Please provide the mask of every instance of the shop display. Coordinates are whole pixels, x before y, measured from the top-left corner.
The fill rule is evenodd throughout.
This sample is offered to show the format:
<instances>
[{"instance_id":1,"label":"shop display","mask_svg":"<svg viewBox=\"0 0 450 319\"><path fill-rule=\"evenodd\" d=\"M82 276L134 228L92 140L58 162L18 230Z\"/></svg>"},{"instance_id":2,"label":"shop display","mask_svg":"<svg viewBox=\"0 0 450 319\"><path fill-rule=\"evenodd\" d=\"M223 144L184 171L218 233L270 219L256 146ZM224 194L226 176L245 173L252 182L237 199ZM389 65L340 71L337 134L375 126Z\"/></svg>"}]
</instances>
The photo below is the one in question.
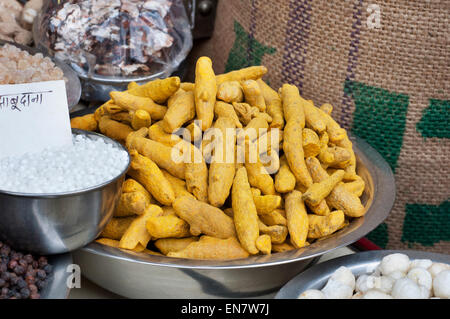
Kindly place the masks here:
<instances>
[{"instance_id":1,"label":"shop display","mask_svg":"<svg viewBox=\"0 0 450 319\"><path fill-rule=\"evenodd\" d=\"M332 108L328 103L320 108L301 97L297 88L288 84L283 85L278 93L260 79L268 70L261 65L215 76L210 58L203 57L198 60L195 83L183 83L176 77L152 81L142 85L131 83L126 91L110 93L111 99L97 109L94 114L72 119L72 127L96 130L126 145L132 157L127 183L136 186L133 191L124 191L114 217L98 241L105 244L114 239L114 247L134 250L148 247L147 252L158 253L158 240L171 239L171 245L181 249L159 250L168 256L201 259L225 260L260 254L269 254L278 250L274 245L284 245L289 249L302 248L331 235L365 214L366 210L360 199L365 186L362 178L356 174L355 154L347 134L331 116ZM214 161L214 154L206 154L214 148L215 140L184 139L173 133L194 123L201 118L203 122L197 122L198 128L208 135L208 129L215 129L221 132L223 140L230 140L237 157L231 156L231 161ZM143 110L150 115L151 125L133 128L131 115ZM270 171L269 163L260 160L270 154L276 168ZM177 150L187 162L178 161L173 157ZM249 155L254 149L259 155L254 163ZM277 133L281 129L276 141L265 139ZM241 247L234 251L226 250L227 245ZM119 221L134 218L130 225ZM229 238L236 238L235 242L224 245ZM223 145L222 153L227 154L227 145ZM281 160L277 156L279 151L284 154ZM259 129L269 129L265 135Z\"/></svg>"},{"instance_id":2,"label":"shop display","mask_svg":"<svg viewBox=\"0 0 450 319\"><path fill-rule=\"evenodd\" d=\"M326 284L321 290L315 289L309 289L301 293L298 297L300 299L407 299L450 298L450 265L433 261L429 259L410 259L406 254L398 253L394 253L383 257L374 271L367 271L367 273L355 276L349 268L342 266L335 270L328 280Z\"/></svg>"},{"instance_id":3,"label":"shop display","mask_svg":"<svg viewBox=\"0 0 450 319\"><path fill-rule=\"evenodd\" d=\"M48 262L47 258L43 256L38 257L13 250L10 246L0 241L0 299L36 299L40 298L40 292L48 285L48 278L52 271L52 267Z\"/></svg>"},{"instance_id":4,"label":"shop display","mask_svg":"<svg viewBox=\"0 0 450 319\"><path fill-rule=\"evenodd\" d=\"M113 179L122 173L128 164L128 153L106 142L102 139L94 139L81 135L73 134L73 145L60 148L49 148L39 153L30 153L17 157L5 157L0 163L0 190L10 192L40 194L72 192L91 188L102 184Z\"/></svg>"},{"instance_id":5,"label":"shop display","mask_svg":"<svg viewBox=\"0 0 450 319\"><path fill-rule=\"evenodd\" d=\"M44 57L40 52L33 55L13 45L5 44L0 49L0 84L17 84L34 82L58 80L66 80L63 71L48 57Z\"/></svg>"}]
</instances>

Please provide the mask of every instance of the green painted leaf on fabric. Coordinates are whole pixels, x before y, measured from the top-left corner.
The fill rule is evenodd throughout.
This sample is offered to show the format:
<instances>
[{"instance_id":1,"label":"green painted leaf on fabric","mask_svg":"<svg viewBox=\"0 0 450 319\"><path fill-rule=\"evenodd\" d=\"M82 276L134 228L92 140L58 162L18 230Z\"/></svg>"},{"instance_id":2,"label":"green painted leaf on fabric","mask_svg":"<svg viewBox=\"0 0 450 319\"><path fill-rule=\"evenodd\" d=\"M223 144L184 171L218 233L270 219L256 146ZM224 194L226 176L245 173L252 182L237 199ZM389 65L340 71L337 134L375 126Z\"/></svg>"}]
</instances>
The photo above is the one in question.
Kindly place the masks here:
<instances>
[{"instance_id":1,"label":"green painted leaf on fabric","mask_svg":"<svg viewBox=\"0 0 450 319\"><path fill-rule=\"evenodd\" d=\"M430 99L429 105L423 112L423 116L416 126L418 133L419 131L424 138L436 137L439 138L450 138L450 101L444 100Z\"/></svg>"},{"instance_id":2,"label":"green painted leaf on fabric","mask_svg":"<svg viewBox=\"0 0 450 319\"><path fill-rule=\"evenodd\" d=\"M396 167L403 141L403 137L405 129L406 115L409 102L409 96L402 94L388 91L384 89L367 85L359 82L346 80L344 88L344 92L353 98L356 108L353 117L352 133L364 139L376 149L386 160L394 171Z\"/></svg>"},{"instance_id":3,"label":"green painted leaf on fabric","mask_svg":"<svg viewBox=\"0 0 450 319\"><path fill-rule=\"evenodd\" d=\"M431 246L440 241L450 241L450 201L445 201L439 205L413 204L407 204L405 209L406 213L404 221L403 230L401 241L409 243L418 243L424 246Z\"/></svg>"},{"instance_id":4,"label":"green painted leaf on fabric","mask_svg":"<svg viewBox=\"0 0 450 319\"><path fill-rule=\"evenodd\" d=\"M276 51L276 49L272 47L266 46L257 41L255 38L245 31L245 29L235 20L234 25L235 36L236 35L234 44L229 54L227 62L225 68L225 72L236 70L250 66L257 65L261 65L262 58L266 54L274 54Z\"/></svg>"},{"instance_id":5,"label":"green painted leaf on fabric","mask_svg":"<svg viewBox=\"0 0 450 319\"><path fill-rule=\"evenodd\" d=\"M365 237L369 238L368 239L377 245L384 249L386 248L388 241L389 237L388 236L388 230L387 225L386 223L382 223Z\"/></svg>"}]
</instances>

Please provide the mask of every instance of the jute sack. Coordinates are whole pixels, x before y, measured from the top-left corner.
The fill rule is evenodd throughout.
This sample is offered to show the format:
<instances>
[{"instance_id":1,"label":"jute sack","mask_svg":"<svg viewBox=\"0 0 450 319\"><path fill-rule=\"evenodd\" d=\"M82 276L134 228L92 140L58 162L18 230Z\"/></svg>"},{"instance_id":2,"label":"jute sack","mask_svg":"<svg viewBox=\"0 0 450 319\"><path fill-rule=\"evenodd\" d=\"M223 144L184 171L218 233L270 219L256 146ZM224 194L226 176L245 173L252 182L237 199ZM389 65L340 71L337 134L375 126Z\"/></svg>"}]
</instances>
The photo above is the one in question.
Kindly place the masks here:
<instances>
[{"instance_id":1,"label":"jute sack","mask_svg":"<svg viewBox=\"0 0 450 319\"><path fill-rule=\"evenodd\" d=\"M276 89L285 82L297 85L303 97L311 99L318 105L329 101L334 107L333 116L337 118L341 125L367 141L383 155L395 173L397 196L393 209L386 221L367 236L371 241L386 249L415 249L449 253L450 249L450 160L450 108L449 87L450 61L449 32L450 2L446 0L417 1L407 0L348 1L309 0L220 0L213 38L198 45L191 56L193 60L202 55L211 56L217 73L260 64L268 66L269 72L265 79Z\"/></svg>"}]
</instances>

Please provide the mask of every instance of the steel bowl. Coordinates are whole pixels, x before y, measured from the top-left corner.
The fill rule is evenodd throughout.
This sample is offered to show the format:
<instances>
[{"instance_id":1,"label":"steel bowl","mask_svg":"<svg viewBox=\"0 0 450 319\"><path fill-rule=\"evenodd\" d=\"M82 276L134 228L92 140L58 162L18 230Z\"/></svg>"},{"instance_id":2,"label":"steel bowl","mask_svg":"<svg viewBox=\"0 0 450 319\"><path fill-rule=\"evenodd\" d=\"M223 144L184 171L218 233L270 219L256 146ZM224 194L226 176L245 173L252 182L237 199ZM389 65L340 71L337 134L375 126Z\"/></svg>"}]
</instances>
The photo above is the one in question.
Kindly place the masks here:
<instances>
[{"instance_id":1,"label":"steel bowl","mask_svg":"<svg viewBox=\"0 0 450 319\"><path fill-rule=\"evenodd\" d=\"M67 299L69 295L70 291L70 287L68 283L69 276L72 274L67 267L74 263L72 257L70 253L65 254L53 255L47 257L49 263L52 267L52 271L47 279L49 279L48 284L40 293L42 299Z\"/></svg>"},{"instance_id":2,"label":"steel bowl","mask_svg":"<svg viewBox=\"0 0 450 319\"><path fill-rule=\"evenodd\" d=\"M213 261L182 259L136 253L94 243L73 252L74 262L80 265L82 273L85 277L100 286L119 295L132 298L236 298L264 296L276 291L297 274L313 264L318 257L333 250L350 244L360 239L380 224L388 215L393 205L395 197L395 184L393 174L389 166L379 153L358 137L352 137L357 158L358 172L366 182L366 189L361 199L368 211L365 216L354 220L345 228L326 239L316 242L305 248L270 255L254 256L245 259L226 261Z\"/></svg>"},{"instance_id":3,"label":"steel bowl","mask_svg":"<svg viewBox=\"0 0 450 319\"><path fill-rule=\"evenodd\" d=\"M55 64L58 67L64 72L64 76L67 80L66 85L66 92L69 111L79 102L81 95L81 84L80 80L78 76L72 68L67 64L55 58L36 48L26 46L11 42L0 40L0 47L8 43L8 44L13 45L33 55L40 53L47 57L49 57Z\"/></svg>"},{"instance_id":4,"label":"steel bowl","mask_svg":"<svg viewBox=\"0 0 450 319\"><path fill-rule=\"evenodd\" d=\"M336 269L342 266L349 268L355 276L371 273L384 257L390 254L397 253L407 254L411 260L416 259L429 259L435 262L450 264L450 255L411 250L375 250L348 255L329 260L314 266L308 269L295 277L291 280L276 294L275 299L295 299L303 292L309 289L322 289Z\"/></svg>"},{"instance_id":5,"label":"steel bowl","mask_svg":"<svg viewBox=\"0 0 450 319\"><path fill-rule=\"evenodd\" d=\"M101 232L112 216L121 193L121 189L130 161L128 156L128 165L120 174L113 179L94 187L73 192L50 194L31 194L12 192L0 190L0 239L19 250L28 251L32 253L43 255L58 254L72 251L84 246L95 239ZM106 143L112 144L126 151L122 145L115 141L100 134L75 129L71 129L73 133L78 135L82 134L94 139L104 139Z\"/></svg>"}]
</instances>

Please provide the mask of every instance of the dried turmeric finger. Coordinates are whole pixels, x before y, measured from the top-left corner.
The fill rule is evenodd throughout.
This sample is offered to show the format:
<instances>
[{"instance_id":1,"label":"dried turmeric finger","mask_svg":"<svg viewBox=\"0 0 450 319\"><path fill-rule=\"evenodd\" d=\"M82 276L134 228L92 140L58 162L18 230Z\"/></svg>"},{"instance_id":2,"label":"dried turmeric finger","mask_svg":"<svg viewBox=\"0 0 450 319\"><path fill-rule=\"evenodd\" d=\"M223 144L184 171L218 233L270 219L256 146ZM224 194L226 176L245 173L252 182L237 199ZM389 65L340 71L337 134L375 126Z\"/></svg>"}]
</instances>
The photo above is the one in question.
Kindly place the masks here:
<instances>
[{"instance_id":1,"label":"dried turmeric finger","mask_svg":"<svg viewBox=\"0 0 450 319\"><path fill-rule=\"evenodd\" d=\"M279 244L273 244L272 247L272 252L278 253L277 252L281 253L296 249L295 248L295 247L291 245L291 244L286 241L286 242Z\"/></svg>"},{"instance_id":2,"label":"dried turmeric finger","mask_svg":"<svg viewBox=\"0 0 450 319\"><path fill-rule=\"evenodd\" d=\"M327 132L323 132L320 136L320 152L317 157L323 165L327 166L334 161L334 155L329 152L328 149L329 137Z\"/></svg>"},{"instance_id":3,"label":"dried turmeric finger","mask_svg":"<svg viewBox=\"0 0 450 319\"><path fill-rule=\"evenodd\" d=\"M160 239L161 238L180 238L187 237L191 236L189 229L189 224L183 220L176 216L170 215L163 216L151 217L147 220L146 225L147 230L150 235L154 238Z\"/></svg>"},{"instance_id":4,"label":"dried turmeric finger","mask_svg":"<svg viewBox=\"0 0 450 319\"><path fill-rule=\"evenodd\" d=\"M331 116L331 114L333 110L333 106L330 104L328 103L326 103L324 104L319 108L327 114Z\"/></svg>"},{"instance_id":5,"label":"dried turmeric finger","mask_svg":"<svg viewBox=\"0 0 450 319\"><path fill-rule=\"evenodd\" d=\"M359 217L365 214L365 209L360 200L359 197L345 188L344 183L340 182L342 183L337 184L331 192L326 199L328 205L338 210L342 210L346 216L351 217ZM318 158L311 157L306 159L306 164L313 178L314 182L320 182L327 179L329 177L328 173L324 170L317 159Z\"/></svg>"},{"instance_id":6,"label":"dried turmeric finger","mask_svg":"<svg viewBox=\"0 0 450 319\"><path fill-rule=\"evenodd\" d=\"M342 140L345 136L346 135L346 131L342 128L340 126L332 117L319 108L318 113L322 118L326 125L326 131L328 134L329 138L331 142L335 143Z\"/></svg>"},{"instance_id":7,"label":"dried turmeric finger","mask_svg":"<svg viewBox=\"0 0 450 319\"><path fill-rule=\"evenodd\" d=\"M327 197L336 186L340 182L342 181L344 174L344 170L338 170L331 175L317 183L313 183L302 196L302 199L307 202L314 206L319 205L319 203Z\"/></svg>"},{"instance_id":8,"label":"dried turmeric finger","mask_svg":"<svg viewBox=\"0 0 450 319\"><path fill-rule=\"evenodd\" d=\"M355 180L357 175L356 174L356 158L355 154L353 150L352 143L348 137L346 131L344 136L341 140L336 142L337 146L345 148L349 153L350 151L350 157L348 165L344 170L345 170L345 174L344 179L347 180Z\"/></svg>"},{"instance_id":9,"label":"dried turmeric finger","mask_svg":"<svg viewBox=\"0 0 450 319\"><path fill-rule=\"evenodd\" d=\"M183 140L181 144L183 147L184 151L189 157L185 165L185 177L187 190L195 196L199 200L204 202L208 202L208 168L201 152L198 148L191 144Z\"/></svg>"},{"instance_id":10,"label":"dried turmeric finger","mask_svg":"<svg viewBox=\"0 0 450 319\"><path fill-rule=\"evenodd\" d=\"M295 187L296 183L296 179L294 174L292 173L290 169L287 161L285 155L283 155L280 159L280 168L278 172L276 173L275 178L275 185L274 185L277 192L282 193L286 193L292 191Z\"/></svg>"},{"instance_id":11,"label":"dried turmeric finger","mask_svg":"<svg viewBox=\"0 0 450 319\"><path fill-rule=\"evenodd\" d=\"M148 137L152 140L166 145L172 147L176 145L182 141L182 138L177 135L169 133L166 133L162 128L162 121L158 121L149 127L148 132Z\"/></svg>"},{"instance_id":12,"label":"dried turmeric finger","mask_svg":"<svg viewBox=\"0 0 450 319\"><path fill-rule=\"evenodd\" d=\"M306 202L306 204L312 212L316 214L321 216L325 216L329 214L330 213L330 209L325 199L323 200L321 200L318 205L311 205L310 203ZM307 191L305 190L304 190L303 193Z\"/></svg>"},{"instance_id":13,"label":"dried turmeric finger","mask_svg":"<svg viewBox=\"0 0 450 319\"><path fill-rule=\"evenodd\" d=\"M127 137L133 130L130 126L113 120L111 119L107 116L103 116L100 118L99 125L99 131L103 134L113 139L118 141L123 142L125 141Z\"/></svg>"},{"instance_id":14,"label":"dried turmeric finger","mask_svg":"<svg viewBox=\"0 0 450 319\"><path fill-rule=\"evenodd\" d=\"M184 238L164 238L156 240L154 244L164 255L166 255L171 252L177 252L182 250L192 243L198 241L198 237L188 237Z\"/></svg>"},{"instance_id":15,"label":"dried turmeric finger","mask_svg":"<svg viewBox=\"0 0 450 319\"><path fill-rule=\"evenodd\" d=\"M242 128L243 127L239 119L233 106L230 104L220 101L216 101L215 110L214 108L215 115L217 118L224 117L229 118L233 121L234 125L238 128Z\"/></svg>"},{"instance_id":16,"label":"dried turmeric finger","mask_svg":"<svg viewBox=\"0 0 450 319\"><path fill-rule=\"evenodd\" d=\"M239 120L243 125L247 125L250 121L258 115L260 114L259 109L256 107L252 107L250 104L246 103L241 103L233 102L232 104L236 114L237 114Z\"/></svg>"},{"instance_id":17,"label":"dried turmeric finger","mask_svg":"<svg viewBox=\"0 0 450 319\"><path fill-rule=\"evenodd\" d=\"M99 238L95 240L95 242L108 246L116 248L119 248L119 240L116 240L108 238Z\"/></svg>"},{"instance_id":18,"label":"dried turmeric finger","mask_svg":"<svg viewBox=\"0 0 450 319\"><path fill-rule=\"evenodd\" d=\"M191 123L186 126L186 131L187 129L189 133L191 138L191 142L196 144L194 145L197 145L198 141L200 141L202 138L202 131L198 124L197 125L197 121L192 121Z\"/></svg>"},{"instance_id":19,"label":"dried turmeric finger","mask_svg":"<svg viewBox=\"0 0 450 319\"><path fill-rule=\"evenodd\" d=\"M127 91L127 93L131 94L136 96L149 98L156 103L161 104L165 103L168 99L171 96L179 89L180 85L180 81L179 77L171 77L164 79L156 79L139 86L135 86Z\"/></svg>"},{"instance_id":20,"label":"dried turmeric finger","mask_svg":"<svg viewBox=\"0 0 450 319\"><path fill-rule=\"evenodd\" d=\"M341 168L345 168L346 166L350 165L351 153L346 149L342 147L334 146L332 147L328 147L328 152L332 154L334 158L333 162L329 163L328 166L333 167Z\"/></svg>"},{"instance_id":21,"label":"dried turmeric finger","mask_svg":"<svg viewBox=\"0 0 450 319\"><path fill-rule=\"evenodd\" d=\"M150 202L144 194L140 192L133 192L127 193L123 192L120 197L119 202L114 212L114 217L124 217L128 216L141 215L150 204Z\"/></svg>"},{"instance_id":22,"label":"dried turmeric finger","mask_svg":"<svg viewBox=\"0 0 450 319\"><path fill-rule=\"evenodd\" d=\"M361 197L364 191L365 187L365 183L363 179L360 176L356 175L356 180L348 183L344 183L343 186L349 191L355 194L356 196Z\"/></svg>"},{"instance_id":23,"label":"dried turmeric finger","mask_svg":"<svg viewBox=\"0 0 450 319\"><path fill-rule=\"evenodd\" d=\"M258 84L255 80L247 80L241 82L242 89L244 93L245 101L252 106L258 108L260 112L265 112L266 108L266 105L264 97Z\"/></svg>"},{"instance_id":24,"label":"dried turmeric finger","mask_svg":"<svg viewBox=\"0 0 450 319\"><path fill-rule=\"evenodd\" d=\"M217 89L217 99L221 100L227 103L238 102L242 102L244 99L244 94L241 85L238 81L228 81L220 84Z\"/></svg>"},{"instance_id":25,"label":"dried turmeric finger","mask_svg":"<svg viewBox=\"0 0 450 319\"><path fill-rule=\"evenodd\" d=\"M281 214L279 209L275 209L269 213L260 214L260 212L258 215L261 221L265 224L269 226L280 225L286 226L287 224L286 218Z\"/></svg>"},{"instance_id":26,"label":"dried turmeric finger","mask_svg":"<svg viewBox=\"0 0 450 319\"><path fill-rule=\"evenodd\" d=\"M236 235L234 224L232 219L224 213L221 209L187 196L183 197L177 198L173 204L173 206L178 216L187 222L190 226L190 233L195 236L203 234L219 238L228 238Z\"/></svg>"},{"instance_id":27,"label":"dried turmeric finger","mask_svg":"<svg viewBox=\"0 0 450 319\"><path fill-rule=\"evenodd\" d=\"M268 226L263 222L261 220L258 222L260 233L265 234L270 236L272 244L280 244L284 242L285 241L288 234L288 230L286 226L280 225L276 225Z\"/></svg>"},{"instance_id":28,"label":"dried turmeric finger","mask_svg":"<svg viewBox=\"0 0 450 319\"><path fill-rule=\"evenodd\" d=\"M226 239L221 239L208 236L202 236L198 241L191 243L185 248L176 252L169 252L166 256L172 257L196 259L213 260L227 260L243 258L247 258L249 255L247 251L243 248L235 237L233 237Z\"/></svg>"},{"instance_id":29,"label":"dried turmeric finger","mask_svg":"<svg viewBox=\"0 0 450 319\"><path fill-rule=\"evenodd\" d=\"M134 81L130 82L127 86L127 90L131 90L139 87L140 85Z\"/></svg>"},{"instance_id":30,"label":"dried turmeric finger","mask_svg":"<svg viewBox=\"0 0 450 319\"><path fill-rule=\"evenodd\" d=\"M124 123L124 124L131 125L132 117L134 113L134 111L125 111L116 113L107 115L113 120Z\"/></svg>"},{"instance_id":31,"label":"dried turmeric finger","mask_svg":"<svg viewBox=\"0 0 450 319\"><path fill-rule=\"evenodd\" d=\"M269 126L267 119L261 116L258 116L254 118L246 125L247 126L243 129L238 131L237 138L237 143L241 144L246 140L244 139L248 139L252 142L253 142L261 135L267 133L267 130Z\"/></svg>"},{"instance_id":32,"label":"dried turmeric finger","mask_svg":"<svg viewBox=\"0 0 450 319\"><path fill-rule=\"evenodd\" d=\"M134 130L138 130L141 128L145 127L149 127L151 124L151 118L150 114L146 111L141 109L139 109L132 113L131 120L131 126Z\"/></svg>"},{"instance_id":33,"label":"dried turmeric finger","mask_svg":"<svg viewBox=\"0 0 450 319\"><path fill-rule=\"evenodd\" d=\"M222 74L216 76L217 86L224 82L231 81L239 81L252 80L256 80L263 77L267 72L267 68L264 66L253 66Z\"/></svg>"},{"instance_id":34,"label":"dried turmeric finger","mask_svg":"<svg viewBox=\"0 0 450 319\"><path fill-rule=\"evenodd\" d=\"M304 152L304 157L317 156L320 152L321 150L319 137L316 132L310 129L306 128L305 127L302 131L303 148Z\"/></svg>"},{"instance_id":35,"label":"dried turmeric finger","mask_svg":"<svg viewBox=\"0 0 450 319\"><path fill-rule=\"evenodd\" d=\"M267 255L271 254L272 244L270 235L264 234L258 237L256 241L256 246L258 250L262 253Z\"/></svg>"},{"instance_id":36,"label":"dried turmeric finger","mask_svg":"<svg viewBox=\"0 0 450 319\"><path fill-rule=\"evenodd\" d=\"M260 88L263 96L265 100L266 104L267 113L272 117L272 121L270 125L271 128L275 128L282 129L284 126L284 117L283 112L282 101L278 93L274 90L267 84L261 79L258 79L257 81Z\"/></svg>"},{"instance_id":37,"label":"dried turmeric finger","mask_svg":"<svg viewBox=\"0 0 450 319\"><path fill-rule=\"evenodd\" d=\"M274 195L275 193L274 181L267 171L263 164L262 164L257 151L256 143L249 143L246 140L245 147L245 161L246 175L248 175L248 180L251 186L255 187L261 190L264 195Z\"/></svg>"},{"instance_id":38,"label":"dried turmeric finger","mask_svg":"<svg viewBox=\"0 0 450 319\"><path fill-rule=\"evenodd\" d=\"M176 199L180 197L187 196L194 198L194 195L189 192L186 187L186 183L185 181L174 176L164 170L161 170L166 179L168 180L171 185L173 190L174 190L175 198Z\"/></svg>"},{"instance_id":39,"label":"dried turmeric finger","mask_svg":"<svg viewBox=\"0 0 450 319\"><path fill-rule=\"evenodd\" d=\"M217 207L221 207L229 196L235 173L235 168L234 149L236 141L236 138L234 130L235 126L232 119L222 117L217 119L213 127L221 132L221 140L218 147L215 148L212 161L210 165L209 172L208 199L210 204ZM232 155L228 159L226 155Z\"/></svg>"},{"instance_id":40,"label":"dried turmeric finger","mask_svg":"<svg viewBox=\"0 0 450 319\"><path fill-rule=\"evenodd\" d=\"M129 150L137 150L141 154L147 157L157 164L160 167L167 170L168 172L177 177L183 179L185 178L185 164L181 161L179 162L174 160L172 153L173 148L164 144L134 134L130 134L130 135L126 140L126 145Z\"/></svg>"},{"instance_id":41,"label":"dried turmeric finger","mask_svg":"<svg viewBox=\"0 0 450 319\"><path fill-rule=\"evenodd\" d=\"M298 121L293 120L287 122L285 126L283 136L284 140L283 144L283 148L287 161L292 172L296 178L297 182L298 182L308 187L312 184L312 179L306 167L304 157L304 153L302 145L302 127Z\"/></svg>"},{"instance_id":42,"label":"dried turmeric finger","mask_svg":"<svg viewBox=\"0 0 450 319\"><path fill-rule=\"evenodd\" d=\"M260 154L266 153L271 154L272 151L278 152L280 148L280 145L283 139L283 131L278 130L280 129L274 128L276 129L270 129L266 132L265 133L260 135L257 141L258 151L259 155Z\"/></svg>"},{"instance_id":43,"label":"dried turmeric finger","mask_svg":"<svg viewBox=\"0 0 450 319\"><path fill-rule=\"evenodd\" d=\"M253 200L255 204L257 211L259 215L264 214L269 214L277 208L281 207L281 203L282 201L281 196L277 195L259 195L253 194Z\"/></svg>"},{"instance_id":44,"label":"dried turmeric finger","mask_svg":"<svg viewBox=\"0 0 450 319\"><path fill-rule=\"evenodd\" d=\"M195 87L194 91L195 97L195 103L197 119L201 121L201 127L204 132L211 127L214 116L214 106L216 101L217 87L215 80L214 82L215 75L212 66L212 62L210 58L206 57L200 57L197 61L195 73Z\"/></svg>"},{"instance_id":45,"label":"dried turmeric finger","mask_svg":"<svg viewBox=\"0 0 450 319\"><path fill-rule=\"evenodd\" d=\"M180 89L184 90L185 91L194 91L195 87L195 84L190 82L183 82L181 83L180 84Z\"/></svg>"},{"instance_id":46,"label":"dried turmeric finger","mask_svg":"<svg viewBox=\"0 0 450 319\"><path fill-rule=\"evenodd\" d=\"M143 186L135 180L131 178L127 178L122 185L122 193L129 193L138 192L142 194L145 198L145 201L152 204L155 203L155 202L150 193L146 190L144 186Z\"/></svg>"},{"instance_id":47,"label":"dried turmeric finger","mask_svg":"<svg viewBox=\"0 0 450 319\"><path fill-rule=\"evenodd\" d=\"M142 245L145 249L152 236L148 233L146 226L147 220L152 217L162 215L162 210L159 206L155 205L150 205L143 214L135 218L125 232L121 239L120 238L119 248L130 249L135 249L138 244Z\"/></svg>"},{"instance_id":48,"label":"dried turmeric finger","mask_svg":"<svg viewBox=\"0 0 450 319\"><path fill-rule=\"evenodd\" d=\"M306 125L307 127L312 129L317 132L320 133L326 130L326 124L323 118L319 113L319 108L315 107L312 101L301 98L304 110L305 116Z\"/></svg>"},{"instance_id":49,"label":"dried turmeric finger","mask_svg":"<svg viewBox=\"0 0 450 319\"><path fill-rule=\"evenodd\" d=\"M150 114L151 118L155 120L159 120L163 118L167 110L167 107L157 104L150 98L137 96L125 92L111 91L110 95L116 105L120 107L129 111L131 110L134 111L141 109L146 111Z\"/></svg>"},{"instance_id":50,"label":"dried turmeric finger","mask_svg":"<svg viewBox=\"0 0 450 319\"><path fill-rule=\"evenodd\" d=\"M103 237L115 240L120 240L123 235L135 218L134 215L133 217L115 218L116 217L111 218L107 225L105 227L100 235L102 237Z\"/></svg>"},{"instance_id":51,"label":"dried turmeric finger","mask_svg":"<svg viewBox=\"0 0 450 319\"><path fill-rule=\"evenodd\" d=\"M182 126L187 122L195 117L195 105L194 94L192 91L188 91L178 90L174 95L170 97L167 103L168 109L162 121L161 126L166 133L172 133L176 130Z\"/></svg>"},{"instance_id":52,"label":"dried turmeric finger","mask_svg":"<svg viewBox=\"0 0 450 319\"><path fill-rule=\"evenodd\" d=\"M308 218L306 209L304 203L302 199L302 193L296 190L291 191L293 192L288 193L285 199L285 208L287 219L287 224L291 241L296 248L300 248L305 246L308 232Z\"/></svg>"},{"instance_id":53,"label":"dried turmeric finger","mask_svg":"<svg viewBox=\"0 0 450 319\"><path fill-rule=\"evenodd\" d=\"M70 120L71 128L80 129L90 131L96 131L98 127L98 123L96 119L95 118L94 114L88 114L83 116L77 117L75 117Z\"/></svg>"},{"instance_id":54,"label":"dried turmeric finger","mask_svg":"<svg viewBox=\"0 0 450 319\"><path fill-rule=\"evenodd\" d=\"M256 241L259 235L258 217L256 207L254 203L252 193L250 189L250 185L247 176L246 168L240 168L236 173L232 189L232 206L234 214L234 223L236 227L236 233L243 248L251 254L257 254L258 250L256 246Z\"/></svg>"},{"instance_id":55,"label":"dried turmeric finger","mask_svg":"<svg viewBox=\"0 0 450 319\"><path fill-rule=\"evenodd\" d=\"M344 223L345 217L344 219L344 214L341 210L337 210L332 212L326 216L320 216L312 214L308 214L309 228L307 238L315 239L329 235L333 233L339 229Z\"/></svg>"},{"instance_id":56,"label":"dried turmeric finger","mask_svg":"<svg viewBox=\"0 0 450 319\"><path fill-rule=\"evenodd\" d=\"M142 184L152 195L157 201L165 205L171 205L175 199L175 195L171 185L159 168L152 160L139 154L136 150L130 151L131 161L130 169L127 174Z\"/></svg>"},{"instance_id":57,"label":"dried turmeric finger","mask_svg":"<svg viewBox=\"0 0 450 319\"><path fill-rule=\"evenodd\" d=\"M283 103L283 111L286 122L290 120L294 120L300 123L301 128L305 128L305 113L303 104L297 87L293 85L288 84L284 84L280 89L280 95L282 99Z\"/></svg>"}]
</instances>

